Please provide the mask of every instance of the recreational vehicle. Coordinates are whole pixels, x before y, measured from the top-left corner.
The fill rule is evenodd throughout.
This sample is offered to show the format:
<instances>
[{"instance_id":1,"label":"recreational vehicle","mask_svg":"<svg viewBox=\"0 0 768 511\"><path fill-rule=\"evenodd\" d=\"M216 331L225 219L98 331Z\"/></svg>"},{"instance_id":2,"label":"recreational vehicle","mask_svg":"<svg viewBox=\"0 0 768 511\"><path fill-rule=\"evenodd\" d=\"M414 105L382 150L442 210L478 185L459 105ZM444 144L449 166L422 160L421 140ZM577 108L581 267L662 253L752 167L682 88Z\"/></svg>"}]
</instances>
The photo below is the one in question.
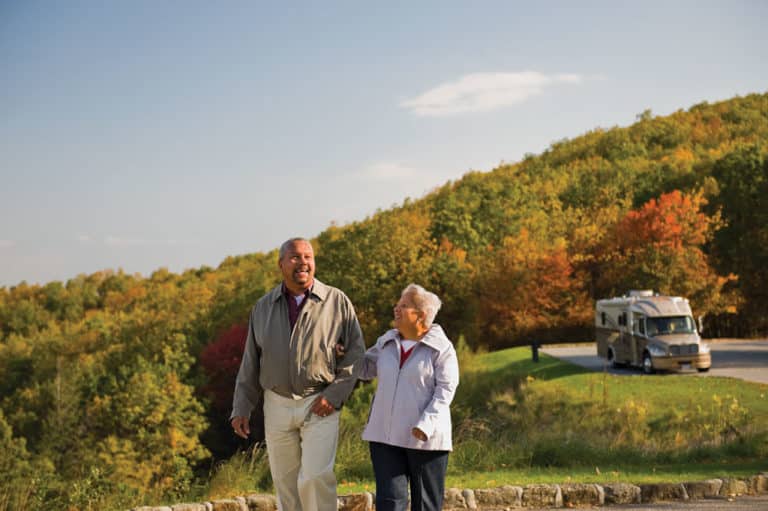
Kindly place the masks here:
<instances>
[{"instance_id":1,"label":"recreational vehicle","mask_svg":"<svg viewBox=\"0 0 768 511\"><path fill-rule=\"evenodd\" d=\"M657 295L648 290L631 291L626 296L597 300L595 315L597 354L616 367L627 365L640 367L647 375L657 370L674 370L694 368L701 372L708 371L711 366L711 358L709 346L701 341L688 300L682 297Z\"/></svg>"}]
</instances>

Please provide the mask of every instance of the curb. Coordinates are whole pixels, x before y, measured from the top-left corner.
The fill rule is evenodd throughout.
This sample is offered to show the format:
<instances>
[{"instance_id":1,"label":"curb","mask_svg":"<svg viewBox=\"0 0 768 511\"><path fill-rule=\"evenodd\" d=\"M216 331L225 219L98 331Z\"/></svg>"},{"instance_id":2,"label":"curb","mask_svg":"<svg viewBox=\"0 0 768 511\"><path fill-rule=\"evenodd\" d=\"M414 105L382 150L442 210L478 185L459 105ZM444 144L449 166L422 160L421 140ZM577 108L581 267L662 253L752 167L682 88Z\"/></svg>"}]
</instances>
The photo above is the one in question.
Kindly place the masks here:
<instances>
[{"instance_id":1,"label":"curb","mask_svg":"<svg viewBox=\"0 0 768 511\"><path fill-rule=\"evenodd\" d=\"M464 489L450 488L446 490L443 509L447 511L462 510L498 510L514 508L570 508L580 506L599 506L609 504L634 504L667 501L688 501L704 499L730 499L743 495L757 495L768 494L768 471L745 478L728 478L682 483L667 483L634 485L629 483L585 484L531 484L523 486L507 486L485 489ZM169 506L144 506L133 508L132 511L277 511L276 497L266 494L253 494L201 503L176 504ZM342 511L373 511L375 498L370 492L338 496L337 510Z\"/></svg>"}]
</instances>

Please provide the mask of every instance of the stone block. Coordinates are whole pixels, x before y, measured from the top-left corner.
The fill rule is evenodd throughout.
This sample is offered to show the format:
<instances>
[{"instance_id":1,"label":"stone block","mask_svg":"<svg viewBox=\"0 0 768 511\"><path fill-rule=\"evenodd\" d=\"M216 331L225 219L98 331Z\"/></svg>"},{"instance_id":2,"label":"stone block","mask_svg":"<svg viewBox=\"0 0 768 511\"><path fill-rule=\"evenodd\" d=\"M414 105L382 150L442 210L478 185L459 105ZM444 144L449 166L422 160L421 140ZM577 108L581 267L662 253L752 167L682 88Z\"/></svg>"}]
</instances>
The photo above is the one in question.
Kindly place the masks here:
<instances>
[{"instance_id":1,"label":"stone block","mask_svg":"<svg viewBox=\"0 0 768 511\"><path fill-rule=\"evenodd\" d=\"M723 478L723 484L720 491L719 496L724 497L733 497L746 494L748 493L748 487L746 481L736 478Z\"/></svg>"},{"instance_id":2,"label":"stone block","mask_svg":"<svg viewBox=\"0 0 768 511\"><path fill-rule=\"evenodd\" d=\"M446 509L466 509L467 507L466 499L461 489L453 488L449 488L445 490L443 500L443 507Z\"/></svg>"},{"instance_id":3,"label":"stone block","mask_svg":"<svg viewBox=\"0 0 768 511\"><path fill-rule=\"evenodd\" d=\"M483 489L474 490L478 508L481 509L496 507L496 508L515 507L520 507L522 504L523 488L516 486L506 485L499 488Z\"/></svg>"},{"instance_id":4,"label":"stone block","mask_svg":"<svg viewBox=\"0 0 768 511\"><path fill-rule=\"evenodd\" d=\"M338 497L338 511L371 511L373 508L373 498L371 494L367 492L341 496Z\"/></svg>"},{"instance_id":5,"label":"stone block","mask_svg":"<svg viewBox=\"0 0 768 511\"><path fill-rule=\"evenodd\" d=\"M213 511L243 511L242 503L235 499L223 499L217 500L211 502L213 507Z\"/></svg>"},{"instance_id":6,"label":"stone block","mask_svg":"<svg viewBox=\"0 0 768 511\"><path fill-rule=\"evenodd\" d=\"M605 504L633 504L641 502L641 491L640 487L632 484L624 483L613 483L603 485Z\"/></svg>"},{"instance_id":7,"label":"stone block","mask_svg":"<svg viewBox=\"0 0 768 511\"><path fill-rule=\"evenodd\" d=\"M684 485L680 483L661 483L659 484L646 484L640 485L641 493L641 501L644 503L649 503L661 501L671 501L688 500L688 496Z\"/></svg>"},{"instance_id":8,"label":"stone block","mask_svg":"<svg viewBox=\"0 0 768 511\"><path fill-rule=\"evenodd\" d=\"M524 507L562 507L562 494L559 485L537 484L531 484L524 487L521 500Z\"/></svg>"},{"instance_id":9,"label":"stone block","mask_svg":"<svg viewBox=\"0 0 768 511\"><path fill-rule=\"evenodd\" d=\"M171 511L207 511L207 507L206 507L205 503L183 503L177 504L171 506Z\"/></svg>"},{"instance_id":10,"label":"stone block","mask_svg":"<svg viewBox=\"0 0 768 511\"><path fill-rule=\"evenodd\" d=\"M247 506L249 511L277 511L277 500L274 495L264 494L250 494L245 497Z\"/></svg>"},{"instance_id":11,"label":"stone block","mask_svg":"<svg viewBox=\"0 0 768 511\"><path fill-rule=\"evenodd\" d=\"M763 474L757 474L759 475L752 476L747 479L747 484L749 493L753 495L759 495L763 494L768 493L768 477Z\"/></svg>"},{"instance_id":12,"label":"stone block","mask_svg":"<svg viewBox=\"0 0 768 511\"><path fill-rule=\"evenodd\" d=\"M690 499L697 499L714 498L718 496L723 483L721 479L711 479L703 481L683 483L687 494Z\"/></svg>"},{"instance_id":13,"label":"stone block","mask_svg":"<svg viewBox=\"0 0 768 511\"><path fill-rule=\"evenodd\" d=\"M461 491L464 497L468 509L477 510L477 505L474 491L470 489L465 489Z\"/></svg>"},{"instance_id":14,"label":"stone block","mask_svg":"<svg viewBox=\"0 0 768 511\"><path fill-rule=\"evenodd\" d=\"M560 485L562 496L563 505L567 507L588 505L595 506L603 505L605 501L605 494L603 488L596 484L585 484L578 483L574 484L568 484Z\"/></svg>"}]
</instances>

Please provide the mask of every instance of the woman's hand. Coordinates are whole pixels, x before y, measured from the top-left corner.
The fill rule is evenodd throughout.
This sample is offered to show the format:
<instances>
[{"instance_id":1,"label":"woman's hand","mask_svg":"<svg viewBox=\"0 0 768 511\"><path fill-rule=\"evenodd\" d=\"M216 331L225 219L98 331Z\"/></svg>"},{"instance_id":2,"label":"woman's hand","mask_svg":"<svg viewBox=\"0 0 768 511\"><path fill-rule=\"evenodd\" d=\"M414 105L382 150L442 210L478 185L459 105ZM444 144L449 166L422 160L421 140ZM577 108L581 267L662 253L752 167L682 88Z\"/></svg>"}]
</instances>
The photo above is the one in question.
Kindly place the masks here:
<instances>
[{"instance_id":1,"label":"woman's hand","mask_svg":"<svg viewBox=\"0 0 768 511\"><path fill-rule=\"evenodd\" d=\"M413 429L412 427L412 435L419 440L423 441L427 441L427 436L423 431L418 428L414 427Z\"/></svg>"}]
</instances>

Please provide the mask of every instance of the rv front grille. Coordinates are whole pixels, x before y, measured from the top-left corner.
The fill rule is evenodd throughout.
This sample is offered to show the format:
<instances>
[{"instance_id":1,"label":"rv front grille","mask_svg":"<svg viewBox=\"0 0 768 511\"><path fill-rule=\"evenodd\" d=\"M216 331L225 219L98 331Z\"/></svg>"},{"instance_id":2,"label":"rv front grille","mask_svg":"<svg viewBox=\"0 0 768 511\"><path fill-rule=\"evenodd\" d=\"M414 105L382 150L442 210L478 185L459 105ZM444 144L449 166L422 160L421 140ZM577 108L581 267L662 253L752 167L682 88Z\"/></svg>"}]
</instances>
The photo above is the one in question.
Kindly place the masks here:
<instances>
[{"instance_id":1,"label":"rv front grille","mask_svg":"<svg viewBox=\"0 0 768 511\"><path fill-rule=\"evenodd\" d=\"M686 345L676 345L670 346L670 354L673 356L681 356L688 355L697 354L699 350L699 344L688 344Z\"/></svg>"}]
</instances>

